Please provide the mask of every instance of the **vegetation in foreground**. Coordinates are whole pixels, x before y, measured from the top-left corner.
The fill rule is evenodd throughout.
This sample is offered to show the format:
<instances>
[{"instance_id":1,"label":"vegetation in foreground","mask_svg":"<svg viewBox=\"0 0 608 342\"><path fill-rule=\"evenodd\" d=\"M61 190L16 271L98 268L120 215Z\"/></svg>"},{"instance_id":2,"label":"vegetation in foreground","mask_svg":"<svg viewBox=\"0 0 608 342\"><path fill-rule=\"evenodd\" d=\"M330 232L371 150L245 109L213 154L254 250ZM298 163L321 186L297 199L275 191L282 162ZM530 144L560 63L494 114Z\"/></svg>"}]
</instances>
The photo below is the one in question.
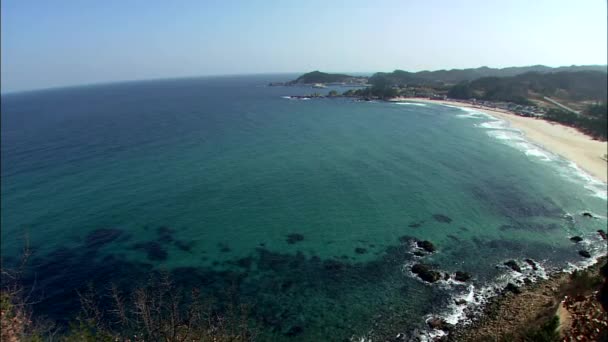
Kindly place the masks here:
<instances>
[{"instance_id":1,"label":"vegetation in foreground","mask_svg":"<svg viewBox=\"0 0 608 342\"><path fill-rule=\"evenodd\" d=\"M116 286L112 286L106 293L101 295L91 286L86 293L80 293L81 313L67 327L36 317L31 308L33 303L19 281L26 263L22 262L18 271L2 269L2 288L0 292L0 341L12 342L25 341L29 342L48 341L77 342L86 341L147 341L180 342L184 341L217 342L230 341L234 342L251 341L255 339L255 332L248 322L248 310L246 306L230 303L222 307L221 314L216 304L202 297L198 288L185 292L174 287L168 275L157 274L151 278L148 284L135 290L129 295L122 294Z\"/></svg>"}]
</instances>

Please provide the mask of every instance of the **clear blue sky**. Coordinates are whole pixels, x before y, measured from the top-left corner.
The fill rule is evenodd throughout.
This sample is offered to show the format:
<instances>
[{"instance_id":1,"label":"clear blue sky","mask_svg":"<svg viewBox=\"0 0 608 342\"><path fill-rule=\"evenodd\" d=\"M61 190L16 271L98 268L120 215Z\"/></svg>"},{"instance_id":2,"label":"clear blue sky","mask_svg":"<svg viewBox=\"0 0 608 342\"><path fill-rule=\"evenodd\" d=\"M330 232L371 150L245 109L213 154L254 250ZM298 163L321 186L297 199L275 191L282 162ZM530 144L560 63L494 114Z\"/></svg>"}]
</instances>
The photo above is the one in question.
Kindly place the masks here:
<instances>
[{"instance_id":1,"label":"clear blue sky","mask_svg":"<svg viewBox=\"0 0 608 342\"><path fill-rule=\"evenodd\" d=\"M170 1L106 0L102 1L60 0L46 1L24 0L3 0L1 4L1 78L2 92L70 85L126 80L223 74L282 72L301 72L314 70L350 72L390 71L398 68L411 71L485 66L498 67L544 64L551 66L607 63L607 0L578 0L440 1L372 0L272 1L188 0Z\"/></svg>"}]
</instances>

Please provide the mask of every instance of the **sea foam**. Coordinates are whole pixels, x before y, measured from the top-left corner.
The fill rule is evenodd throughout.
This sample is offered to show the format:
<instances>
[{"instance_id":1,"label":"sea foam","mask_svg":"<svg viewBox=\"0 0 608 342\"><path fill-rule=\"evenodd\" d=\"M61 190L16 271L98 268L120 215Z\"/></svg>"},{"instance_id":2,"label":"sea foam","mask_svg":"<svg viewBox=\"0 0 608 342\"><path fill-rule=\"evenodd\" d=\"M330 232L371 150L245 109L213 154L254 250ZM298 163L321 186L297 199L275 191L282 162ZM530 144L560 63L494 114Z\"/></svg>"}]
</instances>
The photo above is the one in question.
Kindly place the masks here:
<instances>
[{"instance_id":1,"label":"sea foam","mask_svg":"<svg viewBox=\"0 0 608 342\"><path fill-rule=\"evenodd\" d=\"M564 159L536 144L526 139L525 134L521 131L510 126L508 122L471 108L450 106L448 107L458 108L465 113L456 115L457 117L462 118L487 119L487 121L480 123L474 125L485 130L488 135L522 152L528 157L545 162L549 162L558 169L559 174L571 182L582 183L585 189L589 191L592 196L606 200L608 196L606 184L596 179L580 168L573 162Z\"/></svg>"},{"instance_id":2,"label":"sea foam","mask_svg":"<svg viewBox=\"0 0 608 342\"><path fill-rule=\"evenodd\" d=\"M409 105L414 106L427 107L427 104L422 103L410 102L396 102L396 104L401 105Z\"/></svg>"}]
</instances>

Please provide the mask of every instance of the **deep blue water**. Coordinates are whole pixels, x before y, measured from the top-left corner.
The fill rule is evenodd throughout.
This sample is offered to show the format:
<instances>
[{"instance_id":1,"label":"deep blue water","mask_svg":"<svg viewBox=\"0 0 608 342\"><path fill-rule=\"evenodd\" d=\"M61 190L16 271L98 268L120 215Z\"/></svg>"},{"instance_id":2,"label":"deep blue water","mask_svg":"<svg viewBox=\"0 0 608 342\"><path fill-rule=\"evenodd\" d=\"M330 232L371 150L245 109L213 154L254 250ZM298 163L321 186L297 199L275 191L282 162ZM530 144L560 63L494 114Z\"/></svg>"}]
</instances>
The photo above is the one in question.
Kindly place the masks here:
<instances>
[{"instance_id":1,"label":"deep blue water","mask_svg":"<svg viewBox=\"0 0 608 342\"><path fill-rule=\"evenodd\" d=\"M474 112L436 105L355 102L349 99L289 100L285 96L313 93L313 89L293 87L265 87L269 81L283 81L293 76L262 75L136 82L48 90L2 96L1 162L2 258L9 263L16 261L26 233L34 251L29 281L35 278L44 300L35 307L40 313L66 320L78 307L76 292L92 282L101 288L111 281L127 289L147 279L149 272L167 269L181 287L203 287L206 295L223 300L226 288L235 288L239 302L251 305L250 321L261 329L262 340L338 340L364 336L389 336L423 327L426 314L452 314L458 311L451 298L518 278L501 264L506 260L532 258L548 271L581 264L580 248L602 253L602 244L595 230L606 227L606 185L589 179L569 163L527 142L522 136L499 121ZM421 260L444 272L467 271L473 275L472 286L445 281L438 285L427 285L410 274L410 265ZM431 240L439 251L421 258L412 255L412 238ZM586 239L576 246L567 238L579 234ZM600 217L588 220L579 214L588 210Z\"/></svg>"}]
</instances>

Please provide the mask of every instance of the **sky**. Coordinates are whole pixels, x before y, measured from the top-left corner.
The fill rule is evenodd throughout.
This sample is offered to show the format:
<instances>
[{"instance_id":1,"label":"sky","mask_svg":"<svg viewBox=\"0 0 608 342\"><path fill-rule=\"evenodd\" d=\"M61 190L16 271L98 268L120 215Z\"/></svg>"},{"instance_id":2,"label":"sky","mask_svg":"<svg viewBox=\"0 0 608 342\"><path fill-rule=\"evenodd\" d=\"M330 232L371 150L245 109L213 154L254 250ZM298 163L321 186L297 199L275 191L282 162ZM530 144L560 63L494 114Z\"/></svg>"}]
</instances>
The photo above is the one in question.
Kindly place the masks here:
<instances>
[{"instance_id":1,"label":"sky","mask_svg":"<svg viewBox=\"0 0 608 342\"><path fill-rule=\"evenodd\" d=\"M24 90L115 81L212 75L302 72L317 70L332 72L372 72L399 69L411 71L477 67L482 66L501 67L543 64L549 66L607 64L607 0L537 0L481 1L339 0L274 1L192 0L169 1L117 0L91 1L71 0L2 0L0 6L1 44L0 55L0 90L4 93Z\"/></svg>"}]
</instances>

